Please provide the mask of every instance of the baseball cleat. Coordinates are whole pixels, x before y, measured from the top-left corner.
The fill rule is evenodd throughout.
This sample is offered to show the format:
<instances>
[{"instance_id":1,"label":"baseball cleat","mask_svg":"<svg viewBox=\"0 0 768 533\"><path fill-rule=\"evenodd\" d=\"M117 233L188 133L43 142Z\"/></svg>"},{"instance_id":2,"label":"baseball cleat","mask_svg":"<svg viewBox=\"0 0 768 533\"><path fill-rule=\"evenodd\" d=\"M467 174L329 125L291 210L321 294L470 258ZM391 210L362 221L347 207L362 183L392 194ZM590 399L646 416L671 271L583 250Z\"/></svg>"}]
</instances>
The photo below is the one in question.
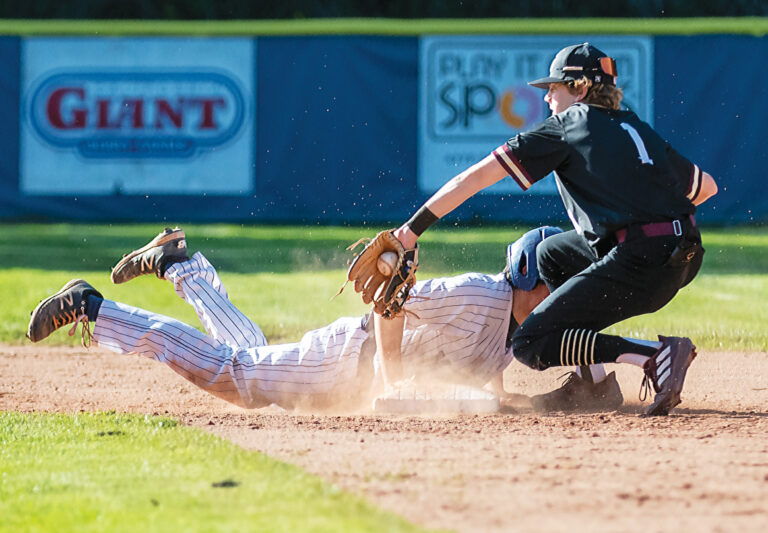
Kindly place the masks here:
<instances>
[{"instance_id":1,"label":"baseball cleat","mask_svg":"<svg viewBox=\"0 0 768 533\"><path fill-rule=\"evenodd\" d=\"M74 334L77 324L83 321L83 344L87 345L86 336L89 340L90 334L86 312L87 298L92 295L102 298L101 294L87 282L81 279L74 279L67 283L56 293L42 301L32 312L27 334L28 338L33 342L38 342L48 337L51 333L65 325L75 323L70 332L70 336Z\"/></svg>"},{"instance_id":2,"label":"baseball cleat","mask_svg":"<svg viewBox=\"0 0 768 533\"><path fill-rule=\"evenodd\" d=\"M575 372L569 372L561 387L548 393L531 397L531 402L535 410L545 412L560 411L564 412L585 411L613 411L622 405L623 397L614 371L608 374L604 380L598 383L592 383L582 378Z\"/></svg>"},{"instance_id":3,"label":"baseball cleat","mask_svg":"<svg viewBox=\"0 0 768 533\"><path fill-rule=\"evenodd\" d=\"M155 274L159 278L163 278L166 269L170 264L188 260L185 236L184 231L178 228L166 228L145 246L126 255L116 264L111 273L111 281L116 284L124 283L144 274Z\"/></svg>"},{"instance_id":4,"label":"baseball cleat","mask_svg":"<svg viewBox=\"0 0 768 533\"><path fill-rule=\"evenodd\" d=\"M663 344L656 354L647 360L644 366L645 375L641 391L641 401L646 398L651 386L656 394L653 402L646 412L647 416L666 416L670 410L679 404L681 400L681 393L688 367L696 356L695 347L690 339L678 337L658 337Z\"/></svg>"}]
</instances>

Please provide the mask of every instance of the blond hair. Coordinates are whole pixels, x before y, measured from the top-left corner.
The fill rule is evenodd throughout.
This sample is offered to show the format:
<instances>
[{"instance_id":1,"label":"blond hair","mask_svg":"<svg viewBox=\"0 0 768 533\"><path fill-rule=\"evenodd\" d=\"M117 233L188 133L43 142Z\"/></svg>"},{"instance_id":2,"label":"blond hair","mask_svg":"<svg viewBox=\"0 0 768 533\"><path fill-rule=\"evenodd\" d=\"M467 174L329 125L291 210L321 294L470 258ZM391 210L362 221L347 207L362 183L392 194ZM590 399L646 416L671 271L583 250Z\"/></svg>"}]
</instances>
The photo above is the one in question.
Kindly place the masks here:
<instances>
[{"instance_id":1,"label":"blond hair","mask_svg":"<svg viewBox=\"0 0 768 533\"><path fill-rule=\"evenodd\" d=\"M586 88L586 95L581 102L611 109L618 110L623 97L623 90L610 84L596 83L585 77L575 80L570 80L563 83L571 94L577 94Z\"/></svg>"}]
</instances>

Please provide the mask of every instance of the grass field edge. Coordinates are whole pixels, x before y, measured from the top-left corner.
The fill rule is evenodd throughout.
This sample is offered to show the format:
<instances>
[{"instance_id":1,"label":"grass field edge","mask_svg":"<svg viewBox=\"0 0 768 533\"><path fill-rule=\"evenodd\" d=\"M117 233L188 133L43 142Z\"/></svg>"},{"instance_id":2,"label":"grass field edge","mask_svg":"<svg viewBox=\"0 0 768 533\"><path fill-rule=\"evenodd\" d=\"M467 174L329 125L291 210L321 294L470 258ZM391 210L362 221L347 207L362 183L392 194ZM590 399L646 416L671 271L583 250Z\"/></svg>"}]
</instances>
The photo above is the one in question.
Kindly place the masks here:
<instances>
[{"instance_id":1,"label":"grass field edge","mask_svg":"<svg viewBox=\"0 0 768 533\"><path fill-rule=\"evenodd\" d=\"M189 486L186 497L193 501L199 496L200 485L205 485L207 491L216 491L220 487L233 491L246 489L248 483L259 482L256 491L271 490L263 478L279 476L306 486L296 490L301 494L310 497L304 504L311 504L314 511L326 515L309 517L323 532L332 530L323 525L332 517L340 518L345 526L341 531L349 531L350 522L361 527L369 527L381 521L381 531L421 531L420 527L397 513L377 505L361 494L344 489L332 481L310 472L301 466L253 449L248 449L220 435L167 415L132 412L105 411L59 412L0 410L0 440L6 444L2 454L7 463L0 469L4 473L18 467L17 463L40 467L39 481L43 481L47 489L36 494L35 498L50 498L56 505L41 503L46 515L71 516L70 509L61 506L61 491L71 485L71 503L75 506L92 499L89 485L72 482L72 477L98 475L103 471L115 476L109 462L125 460L123 448L115 457L108 453L115 442L137 442L133 447L137 463L153 464L166 459L175 467L185 464L184 458L191 452L200 453L200 464L191 466L194 471L200 469L203 475L194 486ZM41 454L57 454L53 445L57 437L63 437L62 448L81 447L83 462L69 462L64 465L71 475L61 475L62 465L31 458L26 452L13 456L13 450L39 450ZM93 530L93 524L70 524L62 524L62 531ZM210 453L225 467L220 471L208 471L203 467L211 461ZM112 519L119 519L122 513L119 505L106 507L100 511L109 513ZM89 456L91 461L107 466L78 473L77 469L88 465ZM232 494L231 502L249 500L253 494ZM149 468L146 475L163 478L164 472L159 469ZM147 523L152 531L158 531L157 520L147 516ZM20 501L29 505L30 495L25 492L19 494ZM0 493L7 497L8 483L0 484ZM107 452L102 459L94 461L94 454ZM233 516L233 524L242 525L242 519ZM39 526L45 523L35 523L37 516L31 516L32 526ZM246 460L249 468L235 468ZM0 509L12 502L0 500ZM129 505L134 509L140 502L132 500ZM278 484L276 491L285 490L286 486ZM166 431L180 432L172 438ZM155 447L153 453L147 453L147 446ZM14 531L4 527L0 523L0 531ZM46 530L45 527L32 527L31 530ZM106 493L111 489L105 480ZM104 497L97 488L98 498Z\"/></svg>"}]
</instances>

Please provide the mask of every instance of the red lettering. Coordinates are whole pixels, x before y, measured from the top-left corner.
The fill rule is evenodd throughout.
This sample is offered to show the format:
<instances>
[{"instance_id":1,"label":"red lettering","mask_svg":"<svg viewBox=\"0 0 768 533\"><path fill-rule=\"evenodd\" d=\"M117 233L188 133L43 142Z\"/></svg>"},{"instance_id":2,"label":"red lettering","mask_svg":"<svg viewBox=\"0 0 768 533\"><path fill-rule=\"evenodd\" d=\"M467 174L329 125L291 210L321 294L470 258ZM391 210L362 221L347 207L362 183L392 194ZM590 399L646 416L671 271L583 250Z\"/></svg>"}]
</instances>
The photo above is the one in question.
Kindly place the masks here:
<instances>
[{"instance_id":1,"label":"red lettering","mask_svg":"<svg viewBox=\"0 0 768 533\"><path fill-rule=\"evenodd\" d=\"M155 129L159 130L163 129L164 125L162 118L164 116L172 123L175 128L181 129L183 125L182 115L182 109L183 100L179 99L179 103L177 109L174 109L166 99L156 99L156 110Z\"/></svg>"},{"instance_id":2,"label":"red lettering","mask_svg":"<svg viewBox=\"0 0 768 533\"><path fill-rule=\"evenodd\" d=\"M110 128L109 121L109 108L110 100L97 99L98 118L97 129L106 129Z\"/></svg>"},{"instance_id":3,"label":"red lettering","mask_svg":"<svg viewBox=\"0 0 768 533\"><path fill-rule=\"evenodd\" d=\"M133 100L126 100L126 102L133 106L132 123L132 127L135 129L144 129L144 112L143 114L144 103L143 99L137 99Z\"/></svg>"},{"instance_id":4,"label":"red lettering","mask_svg":"<svg viewBox=\"0 0 768 533\"><path fill-rule=\"evenodd\" d=\"M184 117L188 112L199 114L199 120L193 127L200 131L209 130L217 130L221 127L219 111L227 109L226 98L213 96L197 98L176 97L171 99L158 97L148 101L141 97L126 98L114 100L105 95L87 102L86 89L82 87L61 87L52 91L46 103L47 118L52 127L62 130L85 129L88 125L89 116L95 115L90 125L97 130L141 130L148 127L158 131L170 129L181 130L190 119Z\"/></svg>"},{"instance_id":5,"label":"red lettering","mask_svg":"<svg viewBox=\"0 0 768 533\"><path fill-rule=\"evenodd\" d=\"M82 108L73 108L72 113L72 120L65 122L62 116L62 101L66 96L71 95L78 97L81 102L85 97L85 91L83 88L69 87L63 87L52 92L47 103L46 110L48 119L52 126L58 129L81 129L86 126L87 110Z\"/></svg>"},{"instance_id":6,"label":"red lettering","mask_svg":"<svg viewBox=\"0 0 768 533\"><path fill-rule=\"evenodd\" d=\"M143 110L143 100L139 99L124 99L121 104L119 112L115 118L110 124L109 127L116 129L122 129L127 122L130 128L135 129L141 129L144 127Z\"/></svg>"},{"instance_id":7,"label":"red lettering","mask_svg":"<svg viewBox=\"0 0 768 533\"><path fill-rule=\"evenodd\" d=\"M110 122L109 127L116 129L120 129L126 120L130 120L132 114L132 110L123 104L120 107L117 116Z\"/></svg>"},{"instance_id":8,"label":"red lettering","mask_svg":"<svg viewBox=\"0 0 768 533\"><path fill-rule=\"evenodd\" d=\"M227 104L223 98L201 98L193 100L195 103L199 103L202 107L201 120L197 128L201 130L210 129L219 129L214 117L215 106L223 107Z\"/></svg>"}]
</instances>

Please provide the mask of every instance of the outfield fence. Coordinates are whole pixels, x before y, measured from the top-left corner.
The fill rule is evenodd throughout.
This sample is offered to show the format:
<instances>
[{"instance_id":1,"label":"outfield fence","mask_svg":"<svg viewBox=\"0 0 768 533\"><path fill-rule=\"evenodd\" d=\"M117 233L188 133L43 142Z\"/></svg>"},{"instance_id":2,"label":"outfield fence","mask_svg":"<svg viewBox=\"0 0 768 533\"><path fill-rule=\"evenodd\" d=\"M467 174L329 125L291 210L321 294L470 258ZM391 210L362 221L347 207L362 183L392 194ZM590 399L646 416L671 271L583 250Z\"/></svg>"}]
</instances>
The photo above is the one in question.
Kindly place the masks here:
<instances>
[{"instance_id":1,"label":"outfield fence","mask_svg":"<svg viewBox=\"0 0 768 533\"><path fill-rule=\"evenodd\" d=\"M6 123L0 148L0 219L286 222L329 224L399 223L447 179L548 114L540 93L525 82L546 72L554 52L565 45L588 40L616 58L627 104L665 136L679 151L715 176L722 192L700 209L699 220L713 225L768 222L768 195L763 194L761 171L768 163L761 123L768 114L768 99L758 96L767 78L761 66L768 61L767 19L635 20L511 20L439 21L350 20L197 22L119 21L0 21L0 112ZM558 221L566 217L550 177L524 194L508 180L467 202L450 217L463 222Z\"/></svg>"}]
</instances>

